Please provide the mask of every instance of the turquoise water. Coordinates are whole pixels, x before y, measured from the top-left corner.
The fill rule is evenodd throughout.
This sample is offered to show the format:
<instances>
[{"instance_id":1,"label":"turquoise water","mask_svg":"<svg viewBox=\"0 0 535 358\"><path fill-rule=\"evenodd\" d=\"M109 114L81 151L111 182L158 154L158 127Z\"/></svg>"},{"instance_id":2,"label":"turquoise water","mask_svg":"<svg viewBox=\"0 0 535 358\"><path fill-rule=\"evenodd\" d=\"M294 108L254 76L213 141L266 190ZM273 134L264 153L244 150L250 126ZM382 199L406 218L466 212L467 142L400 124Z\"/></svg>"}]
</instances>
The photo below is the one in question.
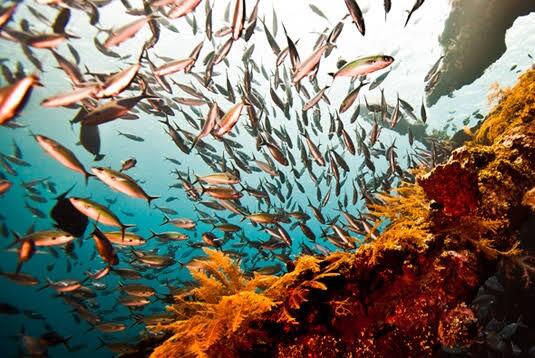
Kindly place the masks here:
<instances>
[{"instance_id":1,"label":"turquoise water","mask_svg":"<svg viewBox=\"0 0 535 358\"><path fill-rule=\"evenodd\" d=\"M31 49L45 71L39 72L26 57L18 44L1 38L0 53L4 66L14 72L19 62L27 74L37 73L44 86L34 90L27 104L15 120L22 128L0 127L0 153L13 156L15 142L29 166L9 164L17 173L10 173L3 167L0 171L13 185L0 199L0 210L5 250L0 251L0 267L3 272L15 271L18 252L8 249L15 232L23 234L30 230L51 230L53 223L47 216L55 203L55 198L73 185L72 196L85 197L109 207L124 223L135 224L137 234L148 238L151 231L181 231L190 237L187 241L163 243L151 238L140 250L172 255L179 262L186 263L203 254L199 247L202 233L212 231L212 226L200 221L202 213L241 226L242 232L226 236L222 250L242 252L241 266L247 271L279 263L284 271L285 263L270 254L270 250L257 250L245 241L268 241L269 234L227 210L217 211L189 200L181 186L173 170L200 176L214 172L195 150L188 155L180 151L165 133L161 118L136 109L138 120L117 120L100 126L102 160L94 162L94 156L78 144L80 125L70 123L78 111L65 108L45 108L39 105L47 97L71 90L69 82L47 49ZM270 193L272 207L260 203L246 192L239 203L250 212L303 209L311 218L307 223L317 237L315 243L307 239L293 220L282 224L292 237L292 246L274 251L293 259L301 253L303 243L317 253L340 250L320 235L330 227L317 222L307 204L308 199L316 206L332 191L322 211L328 222L337 217L339 204L346 202L346 210L356 216L366 208L361 191L356 204L352 204L353 184L358 177L370 185L389 169L383 151L395 142L398 163L404 171L408 166L408 154L414 156L415 148L428 149L419 140L410 146L407 135L383 127L376 144L370 147L376 176L363 164L364 156L360 153L354 156L347 152L337 134L330 130L330 113L334 116L350 85L350 79L331 79L327 72L335 72L338 60L352 60L362 56L382 54L394 56L395 62L390 68L368 75L371 82L386 71L391 72L377 89L363 88L356 103L339 118L357 146L356 131L372 132L371 117L365 109L365 100L371 105L381 103L381 87L389 107L395 106L397 95L415 107L416 121L405 114L411 124L421 124L420 111L425 85L423 78L442 53L438 40L449 11L449 2L444 0L425 4L416 12L407 28L402 27L412 2L395 4L385 21L383 5L372 1L359 1L367 24L367 33L363 38L348 19L331 55L321 60L317 77L318 87L331 86L326 92L330 105L324 101L307 113L310 121L307 131L323 153L335 147L351 168L348 174L341 170L341 195L334 194L334 181L328 186L326 178L332 176L329 165L322 167L312 164L314 174L323 179L317 185L305 171L297 144L299 136L297 120L302 120L302 103L295 88L290 86L293 100L289 119L273 102L268 90L274 82L275 58L260 25L250 41L238 40L233 46L225 62L215 66L213 80L224 87L228 79L236 94L243 78L243 53L254 45L251 58L258 67L263 66L270 81L253 69L253 87L267 104L269 121L274 131L284 128L292 141L292 148L274 134L275 143L291 152L296 161L295 170L303 175L297 177L290 167L274 166L284 174L275 179L258 170L247 173L240 169L242 183L254 188L269 182L281 191L282 198ZM45 278L84 280L86 271L94 272L106 266L95 252L91 219L86 234L75 240L74 257L58 247L58 258L42 247L21 270L41 280L38 286L21 286L0 277L0 301L16 306L22 313L1 316L2 356L13 356L26 349L21 342L23 335L38 337L51 329L69 339L70 352L62 345L47 348L50 356L76 355L91 357L111 354L103 349L97 350L99 339L135 343L144 330L140 324L119 333L105 334L91 329L51 287L36 291L46 283ZM529 68L533 62L526 49L535 49L535 15L518 18L506 35L507 52L478 79L427 109L427 134L444 130L449 136L466 125L475 125L479 119L470 115L478 110L484 116L488 111L487 93L492 82L505 86L515 83L519 71ZM281 48L286 47L283 26L297 45L302 61L310 54L319 34L342 19L348 11L341 1L339 5L311 2L323 10L328 21L313 12L306 1L273 1L260 1L259 13ZM81 57L80 67L83 72L114 73L134 63L150 33L147 27L113 50L129 59L107 57L95 49L93 37L103 41L107 36L90 25L87 14L74 8L66 31L78 37L67 40ZM137 166L126 173L140 182L148 194L162 196L149 206L146 202L114 191L96 178L91 178L86 186L83 176L68 169L46 154L30 133L48 136L73 151L88 171L93 166L109 166L116 170L127 158L136 158ZM210 51L219 49L227 37L207 40L204 28L206 13L204 0L191 16L171 21L178 34L161 25L160 41L149 51L152 61L163 64L156 56L184 59L201 40L205 43L192 73L204 74L203 60ZM84 282L96 295L84 300L89 310L107 321L121 321L129 326L133 324L130 310L118 303L120 277L111 273L100 281L105 287L95 287L93 280ZM131 281L151 285L161 297L168 293L167 283L179 287L190 278L184 266L175 264L162 270L144 269L144 279ZM32 7L52 22L58 12L57 8L26 1L18 10L8 27L20 30L21 21L26 20L33 32L51 33L50 25L39 19L26 6ZM263 160L269 153L266 147L257 150L255 138L246 131L247 115L243 114L235 128L225 136L243 146L239 151L247 154L246 164L254 168L252 157ZM125 14L124 5L118 0L99 8L99 27L106 29L119 27L137 18ZM225 112L234 105L223 96L203 89L194 76L180 72L167 77L182 84L193 85ZM209 106L191 108L180 104L170 120L191 133L199 132L185 118L184 112L200 124L196 111L205 117ZM155 206L170 208L177 212L172 218L189 218L197 222L196 230L190 231L160 225L164 216ZM47 185L38 184L34 187L47 202L43 203L32 201L22 183L44 178L56 188L55 194ZM212 10L214 31L226 25L225 14L228 2L218 1ZM203 141L215 147L215 167L222 168L223 143L208 135ZM164 303L153 298L152 303L133 313L147 315L163 311ZM130 267L130 248L117 248L120 268ZM169 98L189 96L175 85L172 95L156 90L158 95ZM65 42L57 47L57 52L74 61ZM46 218L35 217L25 206L25 202L43 212ZM279 68L282 82L290 83L282 74L291 68L287 59ZM142 137L145 141L137 142L118 135L119 131ZM354 124L349 122L359 102L363 112ZM318 108L320 128L311 130L313 114ZM45 319L30 319L24 309L40 314ZM302 84L313 96L316 92L307 78ZM392 175L389 183L394 187L401 178ZM275 92L286 101L285 91L279 87ZM1 87L8 86L6 77L0 75ZM247 0L247 14L252 10L253 2ZM234 160L226 153L226 162L230 167ZM140 8L141 2L131 1L133 8ZM136 95L138 91L126 91L123 96ZM178 160L180 165L172 164L166 157ZM148 65L144 63L141 71L148 74ZM299 190L296 181L304 188L304 193ZM99 225L102 230L112 228Z\"/></svg>"}]
</instances>

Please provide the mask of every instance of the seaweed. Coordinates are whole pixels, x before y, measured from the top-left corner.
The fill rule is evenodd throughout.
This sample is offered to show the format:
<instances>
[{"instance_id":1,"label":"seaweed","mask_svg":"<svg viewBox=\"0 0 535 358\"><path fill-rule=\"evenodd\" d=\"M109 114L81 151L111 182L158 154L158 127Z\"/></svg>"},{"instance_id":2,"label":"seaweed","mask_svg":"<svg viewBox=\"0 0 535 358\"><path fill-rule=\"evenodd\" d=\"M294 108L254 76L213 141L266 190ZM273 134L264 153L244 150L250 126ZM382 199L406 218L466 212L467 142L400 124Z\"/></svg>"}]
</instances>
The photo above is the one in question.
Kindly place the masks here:
<instances>
[{"instance_id":1,"label":"seaweed","mask_svg":"<svg viewBox=\"0 0 535 358\"><path fill-rule=\"evenodd\" d=\"M291 324L296 322L291 312L301 307L311 290L326 290L327 286L318 280L323 278L335 276L339 274L320 270L320 260L311 256L302 256L297 262L293 271L281 277L255 273L252 278L248 278L228 256L216 250L204 249L208 257L194 261L187 267L198 286L174 296L175 303L166 308L180 319L170 324L148 327L154 331L167 331L175 334L155 350L150 357L187 356L206 357L210 348L224 338L230 338L236 332L275 307L279 308L277 321ZM304 281L301 277L305 273L313 275Z\"/></svg>"},{"instance_id":2,"label":"seaweed","mask_svg":"<svg viewBox=\"0 0 535 358\"><path fill-rule=\"evenodd\" d=\"M474 143L479 144L493 144L498 138L506 133L508 128L514 126L532 121L535 116L535 70L530 70L520 76L518 83L513 88L507 89L500 89L495 91L499 102L495 108L487 117L475 136Z\"/></svg>"},{"instance_id":3,"label":"seaweed","mask_svg":"<svg viewBox=\"0 0 535 358\"><path fill-rule=\"evenodd\" d=\"M228 337L247 322L270 310L277 303L268 297L257 292L270 285L277 277L255 274L253 278L249 279L244 276L237 265L227 256L220 252L204 248L207 258L194 260L188 267L191 274L199 286L175 296L175 303L166 309L177 315L180 319L170 324L148 327L155 331L169 331L175 334L151 353L153 357L187 356L206 357L211 346L224 337Z\"/></svg>"}]
</instances>

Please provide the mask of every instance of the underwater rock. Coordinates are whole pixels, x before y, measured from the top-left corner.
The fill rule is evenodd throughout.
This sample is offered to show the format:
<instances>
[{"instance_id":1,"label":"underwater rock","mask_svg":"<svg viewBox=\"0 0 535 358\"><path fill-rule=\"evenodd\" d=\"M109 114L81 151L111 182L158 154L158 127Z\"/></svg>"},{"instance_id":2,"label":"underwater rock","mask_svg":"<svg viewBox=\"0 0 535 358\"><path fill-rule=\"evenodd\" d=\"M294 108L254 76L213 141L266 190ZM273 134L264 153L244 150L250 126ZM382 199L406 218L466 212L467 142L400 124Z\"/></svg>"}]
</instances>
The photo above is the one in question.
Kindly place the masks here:
<instances>
[{"instance_id":1,"label":"underwater rock","mask_svg":"<svg viewBox=\"0 0 535 358\"><path fill-rule=\"evenodd\" d=\"M452 9L446 22L444 30L440 38L444 56L442 63L440 76L436 84L427 95L427 105L432 106L443 96L449 95L453 92L481 77L485 70L506 52L505 36L507 31L518 17L524 16L535 10L535 2L523 0L452 0Z\"/></svg>"},{"instance_id":2,"label":"underwater rock","mask_svg":"<svg viewBox=\"0 0 535 358\"><path fill-rule=\"evenodd\" d=\"M440 321L438 329L438 333L441 344L446 348L467 347L472 343L477 331L477 320L473 311L463 303L446 313Z\"/></svg>"},{"instance_id":3,"label":"underwater rock","mask_svg":"<svg viewBox=\"0 0 535 358\"><path fill-rule=\"evenodd\" d=\"M453 161L446 164L438 166L429 174L420 179L419 183L424 189L428 197L436 201L442 207L445 214L452 216L464 216L468 215L476 210L479 202L479 194L477 186L477 176L472 172L462 167L458 161Z\"/></svg>"},{"instance_id":4,"label":"underwater rock","mask_svg":"<svg viewBox=\"0 0 535 358\"><path fill-rule=\"evenodd\" d=\"M489 306L483 306L486 289L506 295L509 288L493 277L500 268L512 275L519 270L526 285L518 290L532 290L535 267L532 263L533 251L520 240L519 232L533 217L530 207L525 205L525 198L535 185L535 116L531 116L534 104L526 89L535 86L535 70L521 76L518 85L506 92L497 107L486 120L501 127L500 133L491 134L485 121L470 143L454 151L448 161L425 175L417 174L417 183L404 183L392 193L377 195L380 203L369 205L370 216L377 219L374 228L386 226L376 238L370 234L355 252L337 252L324 257L301 256L291 265L292 269L282 276L260 275L247 276L229 257L218 251L206 249L207 257L193 261L188 267L197 285L175 296L175 303L166 308L180 318L174 323L149 327L152 331L169 333L171 337L155 348L150 357L236 357L247 356L290 357L352 357L435 356L451 354L486 356L489 350L528 352L533 337L521 331L535 324L535 316L518 312L524 318L492 328L480 319L491 315ZM519 117L503 119L506 113L516 113ZM509 104L513 99L517 101L512 112ZM531 307L523 303L519 307Z\"/></svg>"}]
</instances>

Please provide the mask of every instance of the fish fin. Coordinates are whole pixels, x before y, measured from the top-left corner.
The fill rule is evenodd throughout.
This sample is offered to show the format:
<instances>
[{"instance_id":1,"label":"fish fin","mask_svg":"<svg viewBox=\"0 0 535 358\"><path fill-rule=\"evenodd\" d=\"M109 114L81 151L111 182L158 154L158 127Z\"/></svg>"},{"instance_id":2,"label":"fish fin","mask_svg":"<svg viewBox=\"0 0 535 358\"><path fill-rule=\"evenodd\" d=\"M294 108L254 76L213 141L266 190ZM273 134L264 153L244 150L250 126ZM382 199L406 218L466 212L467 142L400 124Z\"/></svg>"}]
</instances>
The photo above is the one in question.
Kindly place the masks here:
<instances>
[{"instance_id":1,"label":"fish fin","mask_svg":"<svg viewBox=\"0 0 535 358\"><path fill-rule=\"evenodd\" d=\"M147 201L149 205L150 207L150 205L153 199L154 200L160 198L160 196L150 196L150 195L147 197Z\"/></svg>"},{"instance_id":2,"label":"fish fin","mask_svg":"<svg viewBox=\"0 0 535 358\"><path fill-rule=\"evenodd\" d=\"M101 337L97 337L100 343L98 347L97 345L97 348L94 349L97 350L105 346L106 344Z\"/></svg>"},{"instance_id":3,"label":"fish fin","mask_svg":"<svg viewBox=\"0 0 535 358\"><path fill-rule=\"evenodd\" d=\"M103 154L97 154L93 160L95 161L99 161L103 159L106 156Z\"/></svg>"},{"instance_id":4,"label":"fish fin","mask_svg":"<svg viewBox=\"0 0 535 358\"><path fill-rule=\"evenodd\" d=\"M121 227L121 231L122 239L124 242L124 238L126 229L131 228L137 226L134 224L123 224Z\"/></svg>"},{"instance_id":5,"label":"fish fin","mask_svg":"<svg viewBox=\"0 0 535 358\"><path fill-rule=\"evenodd\" d=\"M90 326L84 333L85 334L95 329L95 326L90 322L88 322Z\"/></svg>"},{"instance_id":6,"label":"fish fin","mask_svg":"<svg viewBox=\"0 0 535 358\"><path fill-rule=\"evenodd\" d=\"M166 215L164 213L164 217L162 223L159 225L162 226L170 222L170 218ZM153 235L156 236L158 235Z\"/></svg>"},{"instance_id":7,"label":"fish fin","mask_svg":"<svg viewBox=\"0 0 535 358\"><path fill-rule=\"evenodd\" d=\"M17 244L21 241L21 235L14 231L12 231L14 238L13 242L7 247L7 249L11 248Z\"/></svg>"},{"instance_id":8,"label":"fish fin","mask_svg":"<svg viewBox=\"0 0 535 358\"><path fill-rule=\"evenodd\" d=\"M91 177L95 177L96 176L90 173L86 172L84 174L85 181L85 185L87 186L89 178Z\"/></svg>"},{"instance_id":9,"label":"fish fin","mask_svg":"<svg viewBox=\"0 0 535 358\"><path fill-rule=\"evenodd\" d=\"M22 261L18 261L17 264L15 272L17 274L19 274L22 267L23 263Z\"/></svg>"}]
</instances>

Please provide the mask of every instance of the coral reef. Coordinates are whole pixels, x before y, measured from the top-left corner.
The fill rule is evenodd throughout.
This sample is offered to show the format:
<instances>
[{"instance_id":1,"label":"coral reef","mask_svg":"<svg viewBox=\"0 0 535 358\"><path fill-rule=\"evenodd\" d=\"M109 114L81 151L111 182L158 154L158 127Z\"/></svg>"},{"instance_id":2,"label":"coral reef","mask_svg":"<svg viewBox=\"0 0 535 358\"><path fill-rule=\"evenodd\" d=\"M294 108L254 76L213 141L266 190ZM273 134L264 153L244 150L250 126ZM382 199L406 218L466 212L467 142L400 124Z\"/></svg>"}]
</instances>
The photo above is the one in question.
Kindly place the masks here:
<instances>
[{"instance_id":1,"label":"coral reef","mask_svg":"<svg viewBox=\"0 0 535 358\"><path fill-rule=\"evenodd\" d=\"M426 103L430 106L436 103L442 96L449 95L454 91L478 79L490 65L496 61L506 51L505 36L507 31L518 17L526 15L535 10L535 2L522 0L451 0L452 8L440 40L444 55L442 62L441 73L437 83L428 94Z\"/></svg>"},{"instance_id":2,"label":"coral reef","mask_svg":"<svg viewBox=\"0 0 535 358\"><path fill-rule=\"evenodd\" d=\"M532 302L534 277L533 239L523 233L533 227L533 192L535 185L535 103L534 99L535 73L533 69L523 75L515 87L504 92L503 98L469 143L454 151L449 160L427 174L417 173L416 183L404 183L392 192L379 195L377 203L370 205L368 215L376 220L375 228L387 226L377 238L368 237L355 253L334 253L324 257L303 256L298 258L289 272L279 277L262 275L246 276L230 258L218 251L206 250L207 258L192 262L189 267L197 285L175 296L175 303L167 308L179 318L173 323L148 327L155 332L165 332L172 335L153 351L152 357L235 357L239 356L278 357L359 357L430 356L460 354L499 356L528 351L535 337L526 327L535 324L535 317L527 302ZM508 299L516 304L509 312L503 303Z\"/></svg>"}]
</instances>

